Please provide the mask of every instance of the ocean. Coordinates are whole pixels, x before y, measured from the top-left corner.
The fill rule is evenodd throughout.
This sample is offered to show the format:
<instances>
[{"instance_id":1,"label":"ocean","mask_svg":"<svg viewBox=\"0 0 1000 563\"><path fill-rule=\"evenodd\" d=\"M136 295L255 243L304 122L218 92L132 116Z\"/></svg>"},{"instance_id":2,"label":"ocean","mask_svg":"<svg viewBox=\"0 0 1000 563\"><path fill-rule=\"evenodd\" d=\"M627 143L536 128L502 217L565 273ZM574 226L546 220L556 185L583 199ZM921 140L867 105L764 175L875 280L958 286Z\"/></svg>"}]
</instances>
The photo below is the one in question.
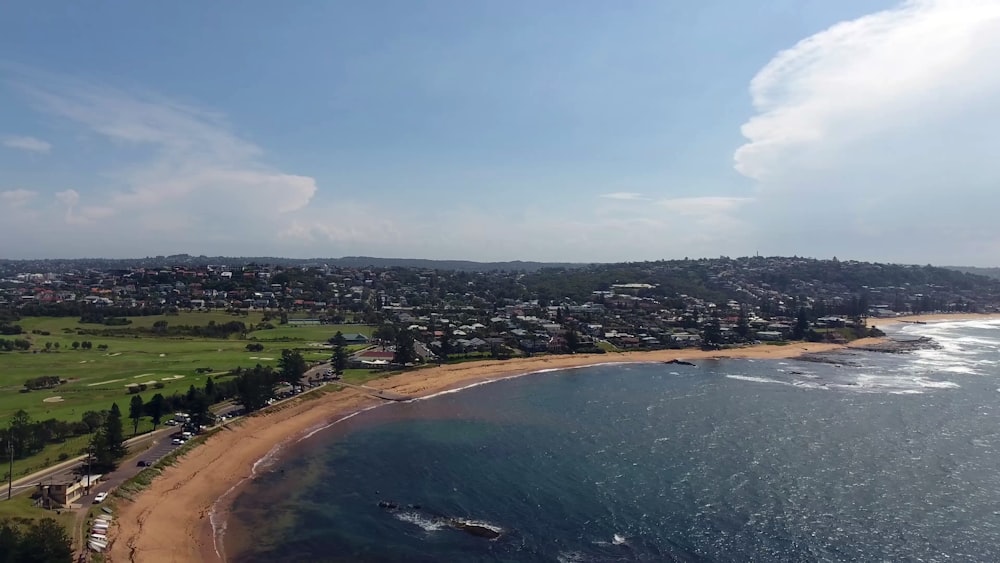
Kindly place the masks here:
<instances>
[{"instance_id":1,"label":"ocean","mask_svg":"<svg viewBox=\"0 0 1000 563\"><path fill-rule=\"evenodd\" d=\"M235 498L225 534L226 556L237 562L290 561L984 561L1000 561L1000 322L975 321L903 326L895 337L931 336L941 347L902 354L847 352L827 355L817 360L713 360L690 366L655 364L605 365L513 378L413 402L387 405L360 414L280 451Z\"/></svg>"}]
</instances>

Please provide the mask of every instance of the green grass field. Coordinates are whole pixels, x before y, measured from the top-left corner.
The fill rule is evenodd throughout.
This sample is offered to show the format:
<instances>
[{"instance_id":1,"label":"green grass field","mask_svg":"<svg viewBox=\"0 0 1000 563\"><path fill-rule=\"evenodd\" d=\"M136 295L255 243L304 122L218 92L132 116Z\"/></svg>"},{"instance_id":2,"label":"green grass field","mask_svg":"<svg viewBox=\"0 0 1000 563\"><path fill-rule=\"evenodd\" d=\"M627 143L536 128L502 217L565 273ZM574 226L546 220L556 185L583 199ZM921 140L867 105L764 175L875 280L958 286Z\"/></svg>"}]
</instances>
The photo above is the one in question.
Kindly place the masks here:
<instances>
[{"instance_id":1,"label":"green grass field","mask_svg":"<svg viewBox=\"0 0 1000 563\"><path fill-rule=\"evenodd\" d=\"M87 410L106 410L116 401L126 417L131 396L126 389L128 384L147 384L147 389L139 394L146 400L157 392L169 396L175 392L184 393L190 385L203 386L210 375L218 377L236 367L251 367L257 364L275 366L283 348L299 349L309 363L329 359L332 351L322 345L337 332L370 334L373 328L364 325L278 326L274 329L254 331L245 339L216 339L158 336L140 333L133 329L152 326L156 321L165 320L172 326L205 326L212 320L220 324L234 320L256 324L262 321L262 315L239 316L213 311L130 318L133 322L125 327L105 327L101 325L79 323L76 317L52 318L27 318L17 321L28 334L18 336L32 341L31 351L0 353L0 425L6 426L6 420L19 409L25 409L34 420L49 419L78 420ZM71 442L51 445L40 454L16 463L15 474L43 467L45 458L54 463L61 452L74 456L82 445ZM20 392L26 379L53 374L68 381L54 389ZM106 328L125 329L128 333L111 337L78 334L77 330L101 330ZM94 348L74 350L71 343L86 340L92 342ZM263 344L263 352L247 352L246 345L251 342ZM48 331L49 335L31 334L31 330ZM53 345L52 351L44 352L47 341ZM127 433L131 435L131 422L126 420ZM101 344L107 345L107 350L97 350ZM196 373L199 367L209 373ZM158 382L163 388L153 388Z\"/></svg>"}]
</instances>

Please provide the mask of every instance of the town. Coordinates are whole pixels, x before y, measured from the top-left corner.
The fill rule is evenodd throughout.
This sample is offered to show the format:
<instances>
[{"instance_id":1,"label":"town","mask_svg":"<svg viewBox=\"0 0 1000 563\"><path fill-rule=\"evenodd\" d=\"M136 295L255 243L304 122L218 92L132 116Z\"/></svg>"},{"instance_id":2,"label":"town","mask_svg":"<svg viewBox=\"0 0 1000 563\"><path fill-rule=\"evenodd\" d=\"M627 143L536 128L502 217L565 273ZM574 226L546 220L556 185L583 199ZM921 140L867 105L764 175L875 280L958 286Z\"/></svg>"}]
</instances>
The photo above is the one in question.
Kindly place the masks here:
<instances>
[{"instance_id":1,"label":"town","mask_svg":"<svg viewBox=\"0 0 1000 563\"><path fill-rule=\"evenodd\" d=\"M340 266L314 261L291 265L257 263L195 264L187 262L98 269L65 262L59 271L37 271L39 262L0 262L0 315L9 320L25 316L95 315L110 326L116 318L191 310L262 311L273 325L312 325L353 323L381 327L375 334L385 347L351 358L354 366L380 367L392 362L396 337L403 332L417 342L413 357L402 357L404 364L477 356L508 357L521 355L709 346L808 338L840 342L861 319L933 312L992 312L1000 309L1000 281L941 268L798 258L726 258L544 268L531 271L491 269L487 263L479 270L389 266ZM365 334L349 334L350 343L368 343ZM9 350L26 343L16 339L3 341Z\"/></svg>"},{"instance_id":2,"label":"town","mask_svg":"<svg viewBox=\"0 0 1000 563\"><path fill-rule=\"evenodd\" d=\"M9 452L8 491L21 493L0 506L22 516L31 510L47 536L65 538L50 544L69 546L69 539L42 514L57 513L61 525L79 539L89 521L90 538L74 542L98 553L107 548L107 528L114 515L104 502L110 493L129 496L200 439L240 418L310 391L352 389L381 401L401 401L410 397L365 385L374 378L417 368L482 360L678 349L716 350L764 344L779 346L801 341L841 344L867 336L879 336L878 320L919 313L990 313L1000 311L1000 280L943 268L781 257L727 258L591 265L518 263L490 264L350 259L339 260L235 259L176 256L138 260L0 261L0 405L0 416L11 423L0 431L0 447Z\"/></svg>"}]
</instances>

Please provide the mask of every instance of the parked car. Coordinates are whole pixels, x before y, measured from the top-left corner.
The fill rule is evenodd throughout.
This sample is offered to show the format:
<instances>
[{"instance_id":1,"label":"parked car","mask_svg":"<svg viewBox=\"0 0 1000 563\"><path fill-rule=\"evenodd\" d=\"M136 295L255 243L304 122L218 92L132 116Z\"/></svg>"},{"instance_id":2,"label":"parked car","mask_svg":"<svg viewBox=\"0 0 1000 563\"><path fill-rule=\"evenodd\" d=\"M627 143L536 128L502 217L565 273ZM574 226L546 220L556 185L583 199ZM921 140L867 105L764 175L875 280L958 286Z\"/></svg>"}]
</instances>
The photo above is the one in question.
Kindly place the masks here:
<instances>
[{"instance_id":1,"label":"parked car","mask_svg":"<svg viewBox=\"0 0 1000 563\"><path fill-rule=\"evenodd\" d=\"M174 438L171 443L176 446L177 445L182 445L184 442L184 440L180 438Z\"/></svg>"},{"instance_id":2,"label":"parked car","mask_svg":"<svg viewBox=\"0 0 1000 563\"><path fill-rule=\"evenodd\" d=\"M96 495L93 501L94 504L98 504L102 502L107 498L108 494L107 492L101 492Z\"/></svg>"}]
</instances>

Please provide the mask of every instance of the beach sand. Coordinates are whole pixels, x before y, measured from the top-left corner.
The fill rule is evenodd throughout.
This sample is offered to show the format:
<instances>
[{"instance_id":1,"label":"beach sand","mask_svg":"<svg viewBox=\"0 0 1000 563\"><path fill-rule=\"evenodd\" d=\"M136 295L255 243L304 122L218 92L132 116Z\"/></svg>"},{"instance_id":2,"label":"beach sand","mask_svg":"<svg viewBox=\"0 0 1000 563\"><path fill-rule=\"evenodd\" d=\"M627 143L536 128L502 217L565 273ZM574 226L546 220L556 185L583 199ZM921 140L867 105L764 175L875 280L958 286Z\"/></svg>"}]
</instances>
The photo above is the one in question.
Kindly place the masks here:
<instances>
[{"instance_id":1,"label":"beach sand","mask_svg":"<svg viewBox=\"0 0 1000 563\"><path fill-rule=\"evenodd\" d=\"M107 559L114 562L135 561L221 561L225 555L217 553L210 516L215 507L217 521L225 521L226 504L237 494L238 486L252 477L255 464L277 446L361 409L381 402L356 389L344 389L315 399L293 401L244 420L207 438L205 443L191 450L176 464L168 468L132 501L120 501ZM844 347L836 344L796 343L782 346L762 345L718 351L680 350L538 357L474 362L423 368L372 381L366 385L410 396L423 396L488 380L545 370L562 369L604 363L668 361L674 359L696 361L717 358L753 358L772 359L796 357L804 353L833 351ZM854 346L870 345L880 339L863 339L850 344Z\"/></svg>"},{"instance_id":2,"label":"beach sand","mask_svg":"<svg viewBox=\"0 0 1000 563\"><path fill-rule=\"evenodd\" d=\"M1000 313L937 313L935 314L912 315L897 317L876 318L872 317L867 319L869 326L875 326L879 328L884 328L887 326L906 323L927 323L953 321L994 320L1000 319Z\"/></svg>"}]
</instances>

